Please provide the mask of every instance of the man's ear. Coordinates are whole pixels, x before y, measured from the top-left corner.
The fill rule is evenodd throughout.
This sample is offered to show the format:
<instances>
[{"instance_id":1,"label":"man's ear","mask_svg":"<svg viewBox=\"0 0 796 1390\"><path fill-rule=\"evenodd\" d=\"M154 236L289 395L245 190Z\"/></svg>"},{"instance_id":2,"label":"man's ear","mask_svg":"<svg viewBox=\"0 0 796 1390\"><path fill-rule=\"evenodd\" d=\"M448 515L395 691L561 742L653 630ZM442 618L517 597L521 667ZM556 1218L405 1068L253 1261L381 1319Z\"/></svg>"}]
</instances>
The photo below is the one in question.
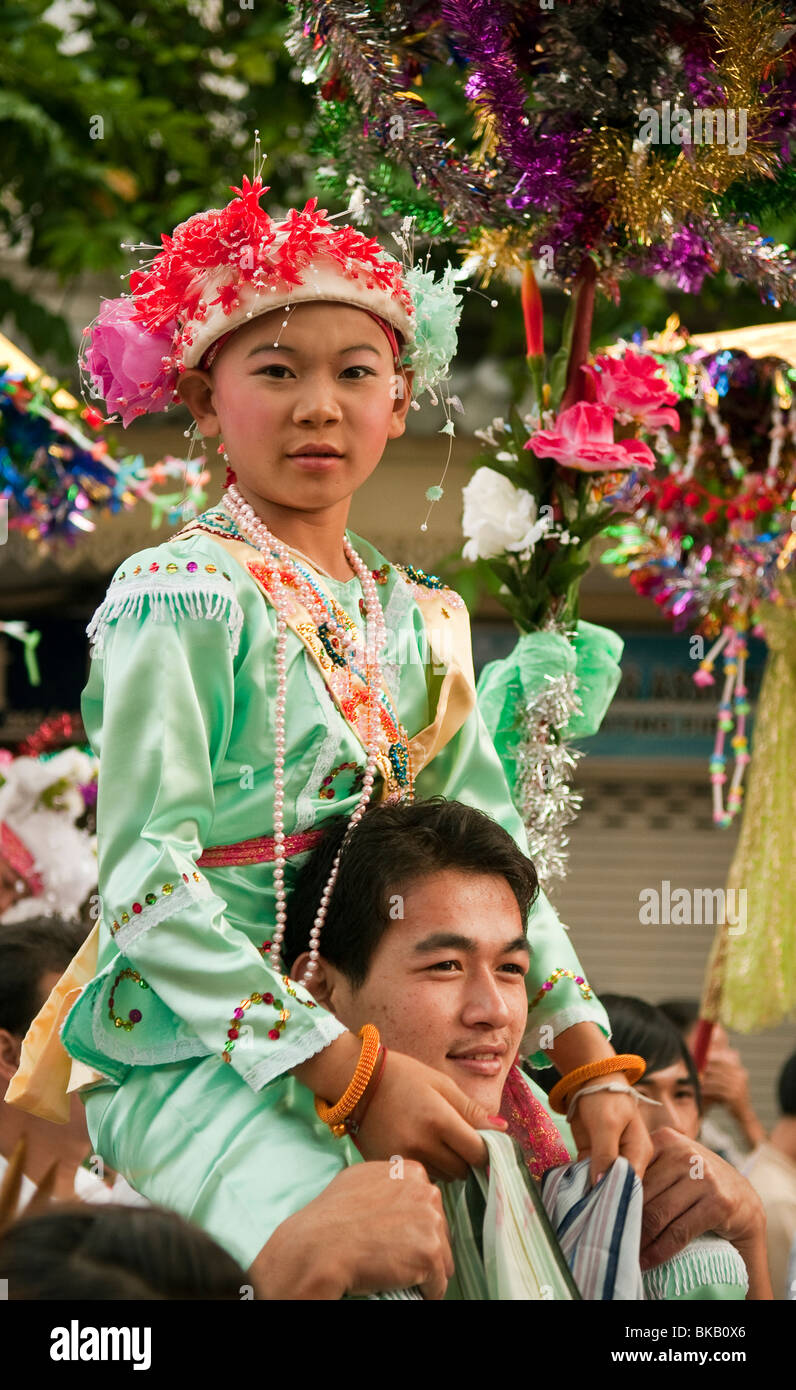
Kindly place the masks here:
<instances>
[{"instance_id":1,"label":"man's ear","mask_svg":"<svg viewBox=\"0 0 796 1390\"><path fill-rule=\"evenodd\" d=\"M193 416L203 436L209 439L220 434L220 423L214 407L212 378L208 372L192 367L179 376L177 387L178 394Z\"/></svg>"},{"instance_id":2,"label":"man's ear","mask_svg":"<svg viewBox=\"0 0 796 1390\"><path fill-rule=\"evenodd\" d=\"M7 1030L0 1028L0 1079L8 1083L17 1071L20 1063L21 1053L21 1040Z\"/></svg>"},{"instance_id":3,"label":"man's ear","mask_svg":"<svg viewBox=\"0 0 796 1390\"><path fill-rule=\"evenodd\" d=\"M337 1013L334 997L338 980L338 972L322 956L316 960L316 968L306 987L317 1003L333 1014ZM305 951L295 961L290 972L290 978L298 981L309 963L309 953Z\"/></svg>"}]
</instances>

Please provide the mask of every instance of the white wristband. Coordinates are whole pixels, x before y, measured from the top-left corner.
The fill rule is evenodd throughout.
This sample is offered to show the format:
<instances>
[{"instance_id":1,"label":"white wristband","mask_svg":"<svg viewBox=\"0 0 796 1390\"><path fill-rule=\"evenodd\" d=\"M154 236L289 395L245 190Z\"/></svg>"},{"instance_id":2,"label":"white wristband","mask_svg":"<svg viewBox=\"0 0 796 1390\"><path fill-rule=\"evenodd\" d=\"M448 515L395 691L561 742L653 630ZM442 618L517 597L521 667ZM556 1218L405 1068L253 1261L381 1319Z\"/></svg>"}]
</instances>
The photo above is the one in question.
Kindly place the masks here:
<instances>
[{"instance_id":1,"label":"white wristband","mask_svg":"<svg viewBox=\"0 0 796 1390\"><path fill-rule=\"evenodd\" d=\"M570 1105L566 1115L566 1121L569 1123L574 1115L579 1100L582 1096L602 1091L630 1094L637 1103L641 1101L655 1105L661 1105L662 1103L645 1096L625 1081L614 1079L613 1080L599 1081L590 1086L586 1086L577 1091Z\"/></svg>"}]
</instances>

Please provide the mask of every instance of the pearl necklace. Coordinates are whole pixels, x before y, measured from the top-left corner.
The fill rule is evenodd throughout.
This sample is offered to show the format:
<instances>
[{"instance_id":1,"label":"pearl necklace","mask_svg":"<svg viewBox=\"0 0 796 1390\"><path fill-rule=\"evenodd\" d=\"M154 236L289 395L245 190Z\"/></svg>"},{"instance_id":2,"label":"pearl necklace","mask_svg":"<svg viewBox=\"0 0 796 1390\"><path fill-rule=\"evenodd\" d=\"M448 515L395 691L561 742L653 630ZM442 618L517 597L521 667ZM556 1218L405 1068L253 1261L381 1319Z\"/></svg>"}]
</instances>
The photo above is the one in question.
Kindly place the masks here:
<instances>
[{"instance_id":1,"label":"pearl necklace","mask_svg":"<svg viewBox=\"0 0 796 1390\"><path fill-rule=\"evenodd\" d=\"M277 683L274 784L274 879L276 902L276 925L268 961L278 971L287 917L284 871L285 865L284 793L287 617L289 600L286 586L281 580L274 590L277 612ZM321 931L327 915L329 901L337 879L340 860L349 837L365 812L372 793L377 768L378 748L373 727L373 717L378 701L370 699L367 712L368 720L367 763L360 797L332 866L310 934L309 962L300 982L305 985L316 971ZM298 569L288 548L277 539L240 494L233 484L226 491L223 498L225 506L241 531L250 538L264 555L276 554L284 567L291 572L303 604L315 616L320 601ZM366 668L368 685L371 690L371 670L378 688L382 683L381 670L376 653L383 649L387 636L385 622L375 583L370 571L344 535L344 551L361 584L365 598L366 629L368 640L373 628L374 642ZM339 639L345 651L356 644L334 616L324 611L323 619Z\"/></svg>"}]
</instances>

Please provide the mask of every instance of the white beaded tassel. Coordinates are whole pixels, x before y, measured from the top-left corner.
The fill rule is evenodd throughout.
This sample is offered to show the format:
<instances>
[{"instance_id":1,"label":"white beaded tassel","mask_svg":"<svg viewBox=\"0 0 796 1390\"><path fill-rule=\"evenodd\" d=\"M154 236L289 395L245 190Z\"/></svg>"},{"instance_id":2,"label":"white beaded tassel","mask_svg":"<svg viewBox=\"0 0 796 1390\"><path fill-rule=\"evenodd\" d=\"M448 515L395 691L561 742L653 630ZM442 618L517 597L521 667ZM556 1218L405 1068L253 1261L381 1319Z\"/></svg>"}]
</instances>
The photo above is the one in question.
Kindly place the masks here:
<instances>
[{"instance_id":1,"label":"white beaded tassel","mask_svg":"<svg viewBox=\"0 0 796 1390\"><path fill-rule=\"evenodd\" d=\"M316 971L320 938L343 851L350 835L364 814L373 791L378 759L378 721L374 731L374 719L382 679L378 656L386 641L386 627L373 575L344 536L345 553L360 581L365 598L366 624L366 648L372 659L366 666L368 688L373 697L368 702L368 757L361 793L336 856L311 929L309 947L309 962L300 982L305 986ZM279 970L287 915L284 875L285 865L284 792L287 622L289 598L284 582L276 590L277 614L277 682L274 780L274 881L276 904L276 927L268 960L273 969ZM285 568L290 569L298 584L303 604L312 612L318 612L319 601L312 588L303 578L289 551L270 531L233 485L224 494L224 503L240 529L250 536L264 554L276 553ZM338 636L345 650L354 645L353 639L337 620L323 609L323 618ZM371 631L375 636L371 647Z\"/></svg>"}]
</instances>

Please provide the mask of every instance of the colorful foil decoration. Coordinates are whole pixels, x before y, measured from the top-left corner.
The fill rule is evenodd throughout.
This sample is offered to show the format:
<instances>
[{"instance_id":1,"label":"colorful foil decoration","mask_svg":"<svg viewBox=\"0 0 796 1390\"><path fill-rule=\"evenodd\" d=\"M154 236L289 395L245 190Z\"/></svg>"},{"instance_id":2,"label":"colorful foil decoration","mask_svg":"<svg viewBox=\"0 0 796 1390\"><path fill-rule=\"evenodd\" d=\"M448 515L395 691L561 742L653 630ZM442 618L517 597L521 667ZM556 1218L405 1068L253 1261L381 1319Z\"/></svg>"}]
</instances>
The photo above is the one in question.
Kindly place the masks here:
<instances>
[{"instance_id":1,"label":"colorful foil decoration","mask_svg":"<svg viewBox=\"0 0 796 1390\"><path fill-rule=\"evenodd\" d=\"M789 603L782 580L793 559L793 524L796 501L796 412L793 385L796 373L787 363L727 349L710 354L690 343L674 318L663 335L640 344L653 362L664 370L686 421L681 431L661 426L654 435L658 466L637 499L632 518L606 528L614 543L600 558L629 579L638 593L651 598L671 620L675 631L691 630L710 644L693 677L698 687L713 685L715 660L724 655L724 682L718 708L716 737L710 765L714 823L726 829L741 811L745 771L750 761L746 723L749 707L745 682L746 634L756 629L761 604ZM611 353L614 361L639 350L622 344ZM727 787L730 750L735 765Z\"/></svg>"},{"instance_id":2,"label":"colorful foil decoration","mask_svg":"<svg viewBox=\"0 0 796 1390\"><path fill-rule=\"evenodd\" d=\"M520 6L510 0L447 0L432 9L420 3L371 7L354 0L296 0L286 43L306 82L318 84L318 105L312 147L322 182L354 206L361 220L394 230L407 214L431 241L458 239L469 273L510 279L531 247L556 283L572 289L592 260L601 290L615 297L622 273L667 274L689 291L723 268L754 283L770 303L794 299L796 266L791 248L771 242L750 219L778 208L768 196L792 166L796 116L793 31L775 0L699 0L688 7L652 0L630 18L614 0ZM464 97L462 115L473 118L470 145L452 137L435 112L431 95L453 72L461 81L445 98Z\"/></svg>"},{"instance_id":3,"label":"colorful foil decoration","mask_svg":"<svg viewBox=\"0 0 796 1390\"><path fill-rule=\"evenodd\" d=\"M154 527L160 524L165 513L173 526L198 514L208 500L204 488L210 476L198 458L191 468L184 461L169 457L149 467L140 455L115 458L101 432L106 421L94 407L55 408L52 392L41 383L0 368L0 502L5 507L9 532L19 531L44 553L61 539L72 545L93 531L99 515L131 509L140 499L151 503ZM181 478L182 490L166 495L156 493L151 486L171 478Z\"/></svg>"},{"instance_id":4,"label":"colorful foil decoration","mask_svg":"<svg viewBox=\"0 0 796 1390\"><path fill-rule=\"evenodd\" d=\"M571 782L576 763L583 755L565 736L566 726L582 711L575 674L568 673L549 678L546 686L519 710L520 739L516 752L516 776L513 789L514 798L527 829L529 855L534 862L541 883L546 886L555 878L564 879L568 864L568 836L565 829L579 814L583 797L572 789ZM553 626L550 630L562 630Z\"/></svg>"}]
</instances>

